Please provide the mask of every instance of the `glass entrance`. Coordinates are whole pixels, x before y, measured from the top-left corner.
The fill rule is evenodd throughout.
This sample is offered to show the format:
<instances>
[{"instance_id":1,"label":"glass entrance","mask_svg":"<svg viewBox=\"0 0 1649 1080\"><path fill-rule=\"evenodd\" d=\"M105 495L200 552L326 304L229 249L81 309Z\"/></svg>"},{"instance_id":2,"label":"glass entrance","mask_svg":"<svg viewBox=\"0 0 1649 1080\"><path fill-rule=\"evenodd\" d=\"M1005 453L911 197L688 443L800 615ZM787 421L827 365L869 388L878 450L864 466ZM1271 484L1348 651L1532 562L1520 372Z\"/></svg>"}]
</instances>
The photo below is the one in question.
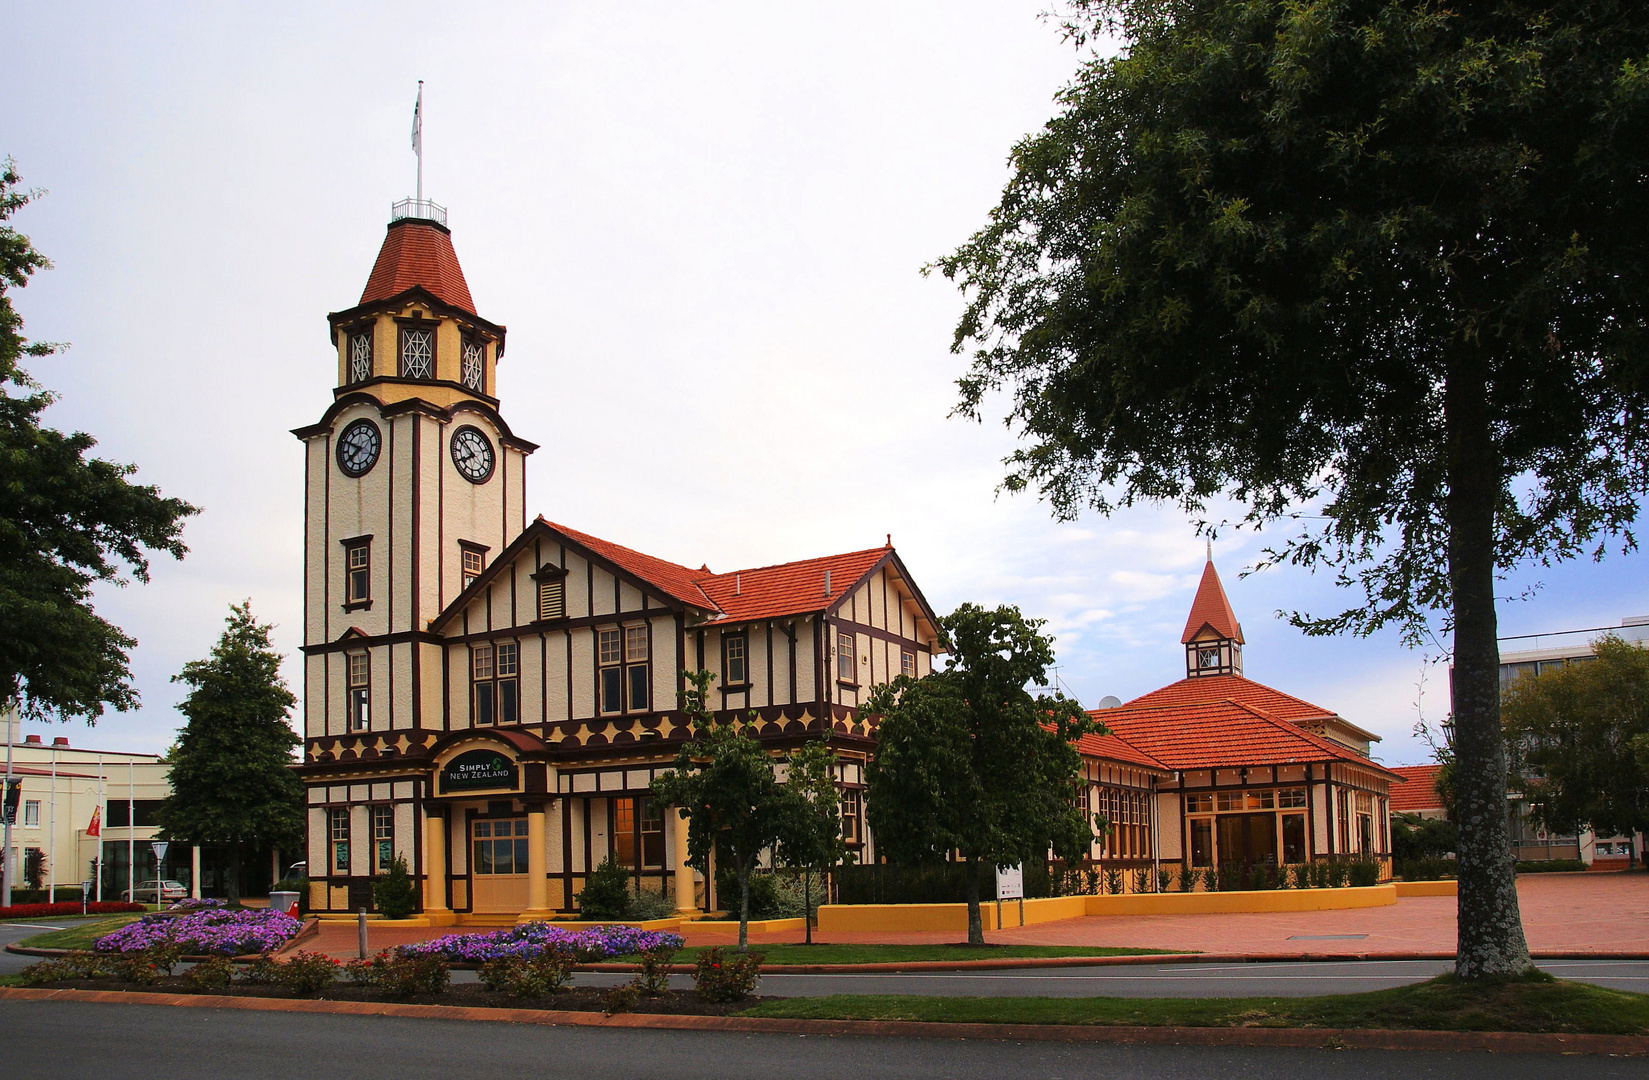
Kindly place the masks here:
<instances>
[{"instance_id":1,"label":"glass entrance","mask_svg":"<svg viewBox=\"0 0 1649 1080\"><path fill-rule=\"evenodd\" d=\"M1277 857L1276 815L1271 813L1225 815L1218 818L1218 859L1221 864L1276 864Z\"/></svg>"},{"instance_id":2,"label":"glass entrance","mask_svg":"<svg viewBox=\"0 0 1649 1080\"><path fill-rule=\"evenodd\" d=\"M527 907L528 863L528 824L525 817L518 818L474 820L471 824L473 912L519 912Z\"/></svg>"}]
</instances>

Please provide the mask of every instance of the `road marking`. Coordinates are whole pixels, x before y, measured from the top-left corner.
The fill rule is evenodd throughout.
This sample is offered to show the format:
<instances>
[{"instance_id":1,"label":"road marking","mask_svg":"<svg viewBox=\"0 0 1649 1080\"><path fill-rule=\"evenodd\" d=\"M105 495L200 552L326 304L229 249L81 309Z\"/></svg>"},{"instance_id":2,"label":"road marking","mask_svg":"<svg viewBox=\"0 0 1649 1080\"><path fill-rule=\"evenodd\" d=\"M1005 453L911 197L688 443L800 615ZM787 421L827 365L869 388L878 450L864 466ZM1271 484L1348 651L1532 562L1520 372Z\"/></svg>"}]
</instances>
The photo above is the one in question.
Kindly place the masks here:
<instances>
[{"instance_id":1,"label":"road marking","mask_svg":"<svg viewBox=\"0 0 1649 1080\"><path fill-rule=\"evenodd\" d=\"M16 923L7 923L3 926L33 929L56 931L66 929L65 927L34 924Z\"/></svg>"}]
</instances>

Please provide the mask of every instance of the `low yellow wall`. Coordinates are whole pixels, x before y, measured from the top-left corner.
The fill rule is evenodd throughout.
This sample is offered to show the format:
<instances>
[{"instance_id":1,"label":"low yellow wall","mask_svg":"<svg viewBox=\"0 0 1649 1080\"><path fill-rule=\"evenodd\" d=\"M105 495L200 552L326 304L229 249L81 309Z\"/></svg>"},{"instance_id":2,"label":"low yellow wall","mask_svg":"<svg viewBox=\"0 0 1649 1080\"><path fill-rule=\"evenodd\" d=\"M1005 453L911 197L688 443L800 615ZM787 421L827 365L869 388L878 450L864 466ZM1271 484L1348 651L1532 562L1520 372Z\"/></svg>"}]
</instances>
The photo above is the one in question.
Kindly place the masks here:
<instances>
[{"instance_id":1,"label":"low yellow wall","mask_svg":"<svg viewBox=\"0 0 1649 1080\"><path fill-rule=\"evenodd\" d=\"M1398 897L1453 896L1458 896L1458 882L1454 880L1439 880L1435 881L1393 882Z\"/></svg>"},{"instance_id":2,"label":"low yellow wall","mask_svg":"<svg viewBox=\"0 0 1649 1080\"><path fill-rule=\"evenodd\" d=\"M1019 901L985 902L980 907L985 930L1010 928L1084 916L1113 915L1161 915L1330 910L1394 905L1399 895L1396 886L1389 884L1369 887L1292 890L1132 894L1035 899L1023 901L1024 917L1020 922ZM967 904L911 904L907 905L829 905L818 908L819 932L878 933L966 931Z\"/></svg>"},{"instance_id":3,"label":"low yellow wall","mask_svg":"<svg viewBox=\"0 0 1649 1080\"><path fill-rule=\"evenodd\" d=\"M799 917L762 920L751 920L748 924L748 932L753 933L762 933L805 930L805 920ZM701 919L690 922L689 927L694 932L726 933L737 936L739 925L738 920Z\"/></svg>"}]
</instances>

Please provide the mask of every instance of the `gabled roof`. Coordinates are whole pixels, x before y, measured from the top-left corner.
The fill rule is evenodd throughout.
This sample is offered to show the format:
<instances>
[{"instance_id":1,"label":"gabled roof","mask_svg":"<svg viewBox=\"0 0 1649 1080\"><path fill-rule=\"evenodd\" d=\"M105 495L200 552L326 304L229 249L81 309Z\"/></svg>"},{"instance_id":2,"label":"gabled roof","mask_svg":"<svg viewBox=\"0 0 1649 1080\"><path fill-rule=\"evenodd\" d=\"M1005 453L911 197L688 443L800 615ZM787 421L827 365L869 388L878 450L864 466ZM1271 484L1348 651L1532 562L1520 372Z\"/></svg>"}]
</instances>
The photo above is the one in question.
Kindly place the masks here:
<instances>
[{"instance_id":1,"label":"gabled roof","mask_svg":"<svg viewBox=\"0 0 1649 1080\"><path fill-rule=\"evenodd\" d=\"M1399 766L1391 770L1408 781L1399 787L1393 788L1390 795L1390 809L1394 812L1414 812L1445 809L1444 801L1436 786L1441 767L1438 763L1418 766Z\"/></svg>"},{"instance_id":2,"label":"gabled roof","mask_svg":"<svg viewBox=\"0 0 1649 1080\"><path fill-rule=\"evenodd\" d=\"M1189 643L1207 626L1220 637L1243 643L1241 629L1210 557L1205 566L1182 637L1182 644Z\"/></svg>"},{"instance_id":3,"label":"gabled roof","mask_svg":"<svg viewBox=\"0 0 1649 1080\"><path fill-rule=\"evenodd\" d=\"M748 621L824 611L835 605L894 549L885 547L699 577L698 583L728 620ZM826 573L830 577L830 592L825 592Z\"/></svg>"},{"instance_id":4,"label":"gabled roof","mask_svg":"<svg viewBox=\"0 0 1649 1080\"><path fill-rule=\"evenodd\" d=\"M448 231L432 222L415 219L401 219L390 224L358 306L388 299L420 287L445 304L475 316L475 307Z\"/></svg>"},{"instance_id":5,"label":"gabled roof","mask_svg":"<svg viewBox=\"0 0 1649 1080\"><path fill-rule=\"evenodd\" d=\"M1176 771L1342 761L1390 774L1390 770L1337 743L1321 737L1253 705L1227 699L1182 705L1141 706L1133 703L1095 713L1120 739Z\"/></svg>"},{"instance_id":6,"label":"gabled roof","mask_svg":"<svg viewBox=\"0 0 1649 1080\"><path fill-rule=\"evenodd\" d=\"M1081 755L1106 759L1163 772L1171 772L1168 766L1124 740L1113 732L1098 735L1085 735L1078 738L1074 744ZM1103 715L1091 714L1102 720Z\"/></svg>"},{"instance_id":7,"label":"gabled roof","mask_svg":"<svg viewBox=\"0 0 1649 1080\"><path fill-rule=\"evenodd\" d=\"M1183 679L1126 702L1121 708L1154 708L1184 706L1228 700L1251 706L1287 721L1337 718L1333 711L1292 696L1239 675L1215 675Z\"/></svg>"},{"instance_id":8,"label":"gabled roof","mask_svg":"<svg viewBox=\"0 0 1649 1080\"><path fill-rule=\"evenodd\" d=\"M538 520L633 576L654 586L676 600L693 607L714 611L719 609L697 582L708 573L663 560L547 520L540 516Z\"/></svg>"}]
</instances>

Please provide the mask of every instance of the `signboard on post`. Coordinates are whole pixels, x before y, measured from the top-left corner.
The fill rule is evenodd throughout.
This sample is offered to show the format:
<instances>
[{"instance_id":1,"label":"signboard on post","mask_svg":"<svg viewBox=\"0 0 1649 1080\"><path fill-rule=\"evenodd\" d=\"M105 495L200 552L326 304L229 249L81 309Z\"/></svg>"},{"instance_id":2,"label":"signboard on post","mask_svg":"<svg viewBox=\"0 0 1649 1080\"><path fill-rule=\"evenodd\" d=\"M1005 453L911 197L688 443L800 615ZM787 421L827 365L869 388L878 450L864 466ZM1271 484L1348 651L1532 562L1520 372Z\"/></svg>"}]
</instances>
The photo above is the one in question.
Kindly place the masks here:
<instances>
[{"instance_id":1,"label":"signboard on post","mask_svg":"<svg viewBox=\"0 0 1649 1080\"><path fill-rule=\"evenodd\" d=\"M1023 876L1022 866L1015 865L1010 867L996 867L996 900L1022 899L1024 895Z\"/></svg>"},{"instance_id":2,"label":"signboard on post","mask_svg":"<svg viewBox=\"0 0 1649 1080\"><path fill-rule=\"evenodd\" d=\"M164 841L152 841L151 846L156 862L155 902L158 909L164 906L163 896L164 880L162 870L162 863L169 845Z\"/></svg>"}]
</instances>

